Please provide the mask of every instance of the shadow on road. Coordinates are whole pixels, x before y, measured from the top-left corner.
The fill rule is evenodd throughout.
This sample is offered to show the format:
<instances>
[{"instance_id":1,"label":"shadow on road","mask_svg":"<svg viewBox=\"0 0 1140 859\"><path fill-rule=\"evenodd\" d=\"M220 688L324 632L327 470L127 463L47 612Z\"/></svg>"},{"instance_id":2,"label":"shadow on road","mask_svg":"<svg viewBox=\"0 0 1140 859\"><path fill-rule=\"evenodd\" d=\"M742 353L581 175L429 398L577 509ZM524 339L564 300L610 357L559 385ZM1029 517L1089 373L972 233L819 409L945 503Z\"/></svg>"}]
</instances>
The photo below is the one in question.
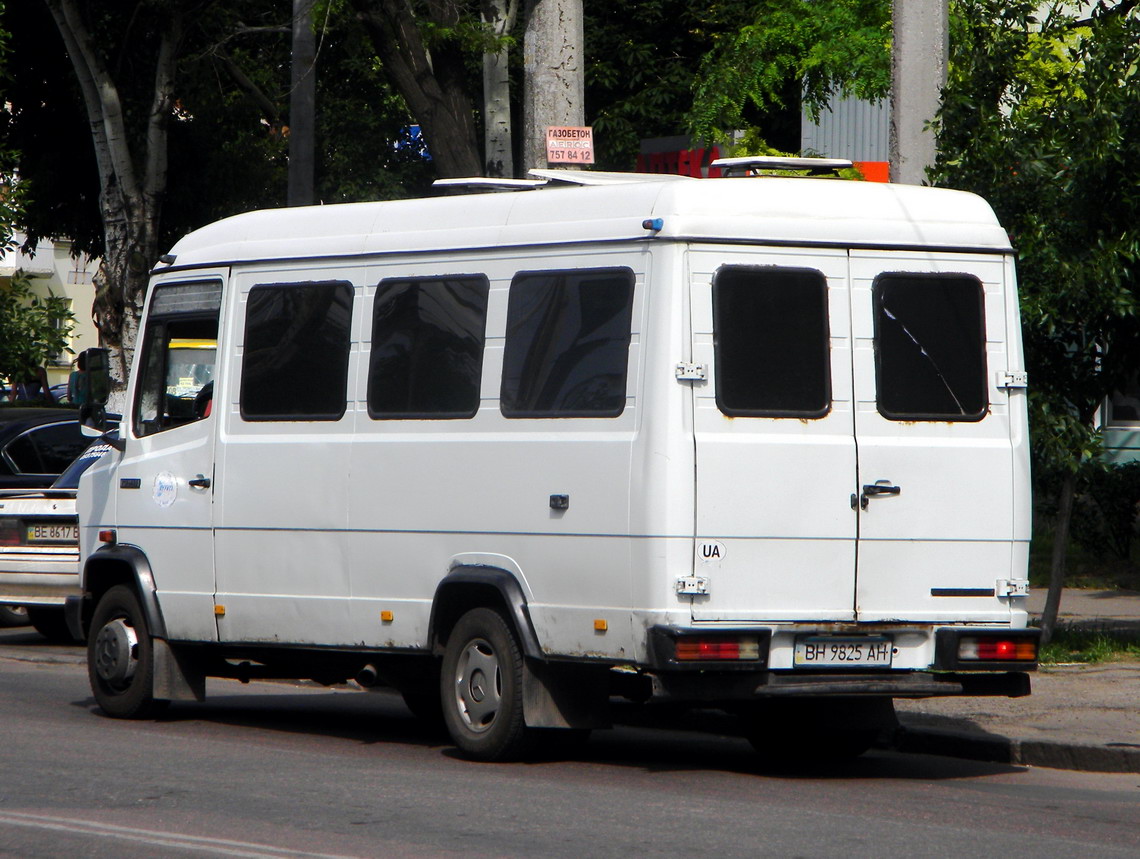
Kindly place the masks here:
<instances>
[{"instance_id":1,"label":"shadow on road","mask_svg":"<svg viewBox=\"0 0 1140 859\"><path fill-rule=\"evenodd\" d=\"M715 730L723 725L724 714L702 726L699 716L688 715L677 724L624 726L594 731L587 743L555 746L527 762L511 764L469 764L473 766L511 766L538 767L556 765L633 768L649 774L724 772L789 780L882 779L947 780L1021 772L1023 767L875 750L853 760L825 763L770 764L764 761L744 739ZM346 743L363 750L362 760L392 745L432 751L447 759L462 760L460 753L436 727L412 717L397 693L387 691L363 692L350 687L327 688L289 685L289 692L277 691L284 684L252 683L244 687L233 681L217 681L225 690L212 693L205 702L176 702L155 722L115 722L135 729L147 725L166 731L197 725L299 735L321 742ZM102 716L92 697L71 703Z\"/></svg>"}]
</instances>

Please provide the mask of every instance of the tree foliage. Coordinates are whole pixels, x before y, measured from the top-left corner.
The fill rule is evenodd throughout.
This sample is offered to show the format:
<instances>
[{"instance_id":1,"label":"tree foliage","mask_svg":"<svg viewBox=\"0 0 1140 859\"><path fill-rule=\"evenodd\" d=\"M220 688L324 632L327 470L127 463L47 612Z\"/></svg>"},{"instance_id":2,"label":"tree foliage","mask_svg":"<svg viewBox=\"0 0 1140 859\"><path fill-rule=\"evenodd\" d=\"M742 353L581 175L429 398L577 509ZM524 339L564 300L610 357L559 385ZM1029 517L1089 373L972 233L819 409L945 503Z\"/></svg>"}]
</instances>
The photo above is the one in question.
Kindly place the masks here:
<instances>
[{"instance_id":1,"label":"tree foliage","mask_svg":"<svg viewBox=\"0 0 1140 859\"><path fill-rule=\"evenodd\" d=\"M587 4L585 22L586 56L586 119L595 130L597 166L601 169L632 170L641 139L682 134L687 130L688 114L693 105L693 88L701 58L713 48L718 34L736 26L753 4L749 0L696 4L681 0L617 0L604 4Z\"/></svg>"},{"instance_id":2,"label":"tree foliage","mask_svg":"<svg viewBox=\"0 0 1140 859\"><path fill-rule=\"evenodd\" d=\"M284 201L288 123L290 4L242 0L108 0L94 5L70 0L29 0L5 7L0 27L12 32L12 54L3 83L0 146L20 153L13 161L28 202L23 220L31 247L42 237L69 237L76 251L101 257L95 313L105 345L121 346L121 376L125 376L147 274L161 252L184 232L238 211L279 205ZM325 57L317 98L326 97L318 126L317 188L322 200L342 200L405 195L426 184L428 171L419 155L393 145L408 122L408 111L376 72L372 53L354 19L345 14L320 18L320 44Z\"/></svg>"},{"instance_id":3,"label":"tree foliage","mask_svg":"<svg viewBox=\"0 0 1140 859\"><path fill-rule=\"evenodd\" d=\"M1107 396L1133 379L1140 359L1140 93L1140 21L1136 14L1137 0L1094 3L1088 18L1077 18L1075 3L1040 4L1037 0L958 0L952 19L950 74L937 124L940 156L931 176L934 182L977 191L990 200L1018 250L1021 305L1030 387L1030 418L1037 487L1050 480L1058 487L1049 592L1042 621L1043 640L1047 642L1056 621L1065 572L1065 556L1080 470L1090 467L1099 452L1100 432L1094 417Z\"/></svg>"},{"instance_id":4,"label":"tree foliage","mask_svg":"<svg viewBox=\"0 0 1140 859\"><path fill-rule=\"evenodd\" d=\"M46 297L39 296L33 291L29 277L22 271L17 271L6 283L0 284L0 376L12 382L35 378L37 373L51 358L67 349L73 318L67 298L50 294Z\"/></svg>"},{"instance_id":5,"label":"tree foliage","mask_svg":"<svg viewBox=\"0 0 1140 859\"><path fill-rule=\"evenodd\" d=\"M689 117L690 130L697 139L724 139L732 130L749 126L751 114L781 106L801 94L804 107L815 117L833 93L873 100L883 99L890 89L890 0L754 0L738 19L749 23L712 34L713 48L701 61L694 91L694 104ZM711 10L740 4L711 4Z\"/></svg>"},{"instance_id":6,"label":"tree foliage","mask_svg":"<svg viewBox=\"0 0 1140 859\"><path fill-rule=\"evenodd\" d=\"M950 76L938 122L940 156L932 177L936 183L977 191L991 201L1018 251L1022 311L1032 395L1034 446L1041 466L1074 469L1097 450L1094 415L1106 396L1129 380L1140 358L1140 292L1140 21L1132 10L1136 3L1098 3L1087 20L1067 11L1073 4L1056 3L1041 12L1037 0L958 0L953 18Z\"/></svg>"}]
</instances>

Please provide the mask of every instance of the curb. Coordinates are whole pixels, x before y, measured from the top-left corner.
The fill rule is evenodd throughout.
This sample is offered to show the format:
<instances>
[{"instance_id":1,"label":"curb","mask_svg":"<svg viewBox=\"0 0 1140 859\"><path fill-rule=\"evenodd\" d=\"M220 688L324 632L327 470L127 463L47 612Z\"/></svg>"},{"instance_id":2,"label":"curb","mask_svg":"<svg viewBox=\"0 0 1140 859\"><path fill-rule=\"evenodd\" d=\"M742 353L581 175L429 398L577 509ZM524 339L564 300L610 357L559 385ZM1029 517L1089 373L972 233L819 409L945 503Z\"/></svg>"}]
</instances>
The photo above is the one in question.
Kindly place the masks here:
<instances>
[{"instance_id":1,"label":"curb","mask_svg":"<svg viewBox=\"0 0 1140 859\"><path fill-rule=\"evenodd\" d=\"M1115 773L1140 773L1140 745L1122 744L1096 745L1010 738L999 735L901 726L885 747L904 753L930 754L982 761L1080 771Z\"/></svg>"}]
</instances>

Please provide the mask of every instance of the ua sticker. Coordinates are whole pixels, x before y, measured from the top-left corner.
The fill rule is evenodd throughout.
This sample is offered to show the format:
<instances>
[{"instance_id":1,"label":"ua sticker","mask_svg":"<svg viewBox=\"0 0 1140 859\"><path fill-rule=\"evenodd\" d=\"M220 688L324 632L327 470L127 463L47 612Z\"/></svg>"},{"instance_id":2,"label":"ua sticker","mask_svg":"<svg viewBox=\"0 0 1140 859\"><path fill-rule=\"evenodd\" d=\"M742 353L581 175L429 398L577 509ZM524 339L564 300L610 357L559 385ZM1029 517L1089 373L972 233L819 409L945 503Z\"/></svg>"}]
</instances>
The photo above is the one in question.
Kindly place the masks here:
<instances>
[{"instance_id":1,"label":"ua sticker","mask_svg":"<svg viewBox=\"0 0 1140 859\"><path fill-rule=\"evenodd\" d=\"M154 483L153 498L156 504L161 508L166 508L172 505L176 499L177 491L177 482L174 475L164 471L156 475Z\"/></svg>"},{"instance_id":2,"label":"ua sticker","mask_svg":"<svg viewBox=\"0 0 1140 859\"><path fill-rule=\"evenodd\" d=\"M720 562L724 557L726 553L725 545L717 541L707 541L698 543L696 550L696 558L697 562L707 564Z\"/></svg>"}]
</instances>

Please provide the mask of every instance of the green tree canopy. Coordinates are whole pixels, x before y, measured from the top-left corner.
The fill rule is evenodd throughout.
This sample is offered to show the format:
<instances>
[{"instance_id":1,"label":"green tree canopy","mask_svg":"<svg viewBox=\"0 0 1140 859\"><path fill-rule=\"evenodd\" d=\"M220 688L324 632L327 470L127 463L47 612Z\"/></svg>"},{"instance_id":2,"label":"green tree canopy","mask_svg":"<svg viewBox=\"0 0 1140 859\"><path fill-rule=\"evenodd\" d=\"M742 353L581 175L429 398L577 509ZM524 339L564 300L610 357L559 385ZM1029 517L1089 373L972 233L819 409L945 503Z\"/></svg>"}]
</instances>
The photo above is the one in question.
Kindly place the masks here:
<instances>
[{"instance_id":1,"label":"green tree canopy","mask_svg":"<svg viewBox=\"0 0 1140 859\"><path fill-rule=\"evenodd\" d=\"M51 295L42 297L35 294L26 273L18 271L6 283L0 284L0 378L5 378L13 383L35 378L38 370L46 365L50 358L62 352L67 348L73 318L67 298Z\"/></svg>"},{"instance_id":2,"label":"green tree canopy","mask_svg":"<svg viewBox=\"0 0 1140 859\"><path fill-rule=\"evenodd\" d=\"M688 119L693 135L702 139L723 139L731 130L748 127L756 113L787 105L798 110L800 96L804 107L815 116L833 94L851 95L874 101L886 97L890 87L890 0L753 0L735 20L747 23L712 34L713 48L701 61L694 90L694 103ZM712 3L711 10L740 4Z\"/></svg>"},{"instance_id":3,"label":"green tree canopy","mask_svg":"<svg viewBox=\"0 0 1140 859\"><path fill-rule=\"evenodd\" d=\"M1093 3L1088 18L1078 18L1072 3L1041 4L1038 0L957 0L952 18L950 75L937 125L940 156L931 176L936 183L973 190L990 200L1018 251L1021 305L1030 387L1030 420L1037 486L1057 485L1055 529L1049 591L1042 626L1047 641L1056 621L1065 570L1065 557L1078 472L1099 453L1100 433L1094 419L1105 398L1134 379L1140 360L1140 23L1136 1Z\"/></svg>"},{"instance_id":4,"label":"green tree canopy","mask_svg":"<svg viewBox=\"0 0 1140 859\"><path fill-rule=\"evenodd\" d=\"M1073 4L1056 3L1042 11L1038 0L957 0L953 17L950 76L938 122L940 158L931 176L936 183L976 191L989 199L1010 234L1019 256L1019 277L1028 366L1031 374L1035 449L1042 464L1072 468L1095 448L1094 414L1105 398L1128 380L1140 361L1140 291L1140 21L1132 10L1136 3L1097 3L1091 16L1082 20L1072 13Z\"/></svg>"}]
</instances>

